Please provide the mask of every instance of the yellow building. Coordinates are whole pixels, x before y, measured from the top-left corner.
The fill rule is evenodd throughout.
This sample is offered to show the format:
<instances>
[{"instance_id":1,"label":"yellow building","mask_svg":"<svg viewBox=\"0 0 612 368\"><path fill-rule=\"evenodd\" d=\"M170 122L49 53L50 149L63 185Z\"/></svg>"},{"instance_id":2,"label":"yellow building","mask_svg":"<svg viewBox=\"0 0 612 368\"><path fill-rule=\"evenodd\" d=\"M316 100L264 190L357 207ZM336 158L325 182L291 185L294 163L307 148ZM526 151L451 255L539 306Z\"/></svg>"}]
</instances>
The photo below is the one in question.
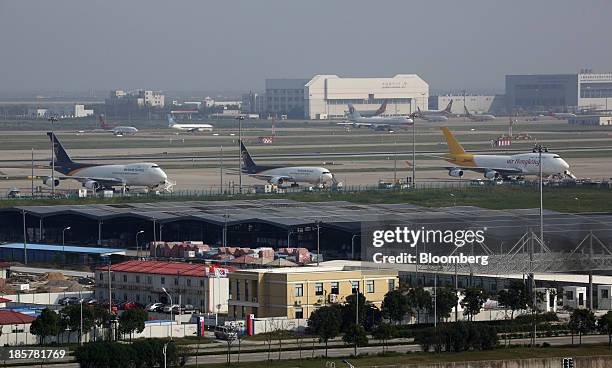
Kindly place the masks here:
<instances>
[{"instance_id":1,"label":"yellow building","mask_svg":"<svg viewBox=\"0 0 612 368\"><path fill-rule=\"evenodd\" d=\"M370 303L380 307L385 294L397 287L399 282L397 270L338 266L334 267L317 267L306 266L306 267L242 270L229 273L230 293L228 316L239 319L246 318L250 313L260 318L269 317L308 318L313 310L325 305L345 302L347 296L353 294L358 290L363 294Z\"/></svg>"}]
</instances>

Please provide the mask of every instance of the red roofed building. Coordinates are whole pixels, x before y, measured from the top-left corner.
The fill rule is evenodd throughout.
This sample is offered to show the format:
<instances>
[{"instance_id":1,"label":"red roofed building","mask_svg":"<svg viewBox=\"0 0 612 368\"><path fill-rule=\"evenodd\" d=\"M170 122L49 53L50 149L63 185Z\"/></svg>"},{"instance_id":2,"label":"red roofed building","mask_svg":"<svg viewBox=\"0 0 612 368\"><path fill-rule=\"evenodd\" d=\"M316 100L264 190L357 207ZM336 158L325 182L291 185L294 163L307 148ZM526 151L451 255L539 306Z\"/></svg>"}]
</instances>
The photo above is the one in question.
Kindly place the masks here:
<instances>
[{"instance_id":1,"label":"red roofed building","mask_svg":"<svg viewBox=\"0 0 612 368\"><path fill-rule=\"evenodd\" d=\"M10 310L0 310L0 325L4 326L6 325L29 324L37 318L35 317Z\"/></svg>"},{"instance_id":2,"label":"red roofed building","mask_svg":"<svg viewBox=\"0 0 612 368\"><path fill-rule=\"evenodd\" d=\"M227 304L229 297L229 287L227 273L236 269L230 267L180 262L168 262L132 260L110 266L110 280L112 297L115 302L131 301L146 304L157 302L170 304L170 299L162 289L165 288L170 295L174 304L178 304L191 305L203 312L227 312ZM108 300L109 290L109 267L103 266L95 269L95 295L98 300Z\"/></svg>"}]
</instances>

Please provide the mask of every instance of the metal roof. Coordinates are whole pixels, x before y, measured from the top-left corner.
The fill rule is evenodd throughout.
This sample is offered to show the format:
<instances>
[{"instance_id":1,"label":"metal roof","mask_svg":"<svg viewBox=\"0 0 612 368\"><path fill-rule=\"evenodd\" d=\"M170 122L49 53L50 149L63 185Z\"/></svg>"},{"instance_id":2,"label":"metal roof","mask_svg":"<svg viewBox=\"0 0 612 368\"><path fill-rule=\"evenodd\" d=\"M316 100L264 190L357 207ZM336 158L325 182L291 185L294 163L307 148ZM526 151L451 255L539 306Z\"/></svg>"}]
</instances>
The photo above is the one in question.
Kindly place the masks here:
<instances>
[{"instance_id":1,"label":"metal roof","mask_svg":"<svg viewBox=\"0 0 612 368\"><path fill-rule=\"evenodd\" d=\"M229 270L234 270L234 267L222 267L200 263L194 264L179 262L145 261L131 260L121 263L111 265L111 271L116 272L141 273L144 274L156 274L171 275L190 276L203 277L207 275L207 272L214 273L214 268L219 268ZM109 267L105 266L101 266L96 269L107 271Z\"/></svg>"},{"instance_id":2,"label":"metal roof","mask_svg":"<svg viewBox=\"0 0 612 368\"><path fill-rule=\"evenodd\" d=\"M126 249L106 248L89 247L69 246L54 245L42 244L33 244L27 243L27 250L30 251L34 250L43 251L60 252L73 253L83 253L88 254L109 255L113 254L118 255L126 255ZM0 248L13 249L24 249L24 243L8 243L6 244L1 244Z\"/></svg>"}]
</instances>

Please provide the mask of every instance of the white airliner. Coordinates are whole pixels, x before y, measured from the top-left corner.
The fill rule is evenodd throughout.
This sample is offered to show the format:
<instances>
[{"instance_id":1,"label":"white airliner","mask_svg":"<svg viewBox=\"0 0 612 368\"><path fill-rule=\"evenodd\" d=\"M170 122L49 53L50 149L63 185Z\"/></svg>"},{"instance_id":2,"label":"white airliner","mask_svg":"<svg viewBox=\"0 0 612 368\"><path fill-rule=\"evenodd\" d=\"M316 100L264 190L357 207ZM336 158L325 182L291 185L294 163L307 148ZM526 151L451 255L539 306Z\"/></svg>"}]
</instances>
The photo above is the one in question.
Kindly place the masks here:
<instances>
[{"instance_id":1,"label":"white airliner","mask_svg":"<svg viewBox=\"0 0 612 368\"><path fill-rule=\"evenodd\" d=\"M347 116L350 123L339 123L339 125L344 125L349 124L358 127L364 126L369 127L374 129L389 128L396 126L405 127L414 123L413 119L406 117L401 116L399 117L380 117L376 116L370 117L365 117L361 116L360 112L356 110L352 104L348 104L349 110Z\"/></svg>"},{"instance_id":2,"label":"white airliner","mask_svg":"<svg viewBox=\"0 0 612 368\"><path fill-rule=\"evenodd\" d=\"M171 114L167 114L168 126L171 128L179 130L192 132L203 131L212 131L214 127L210 124L198 123L177 123Z\"/></svg>"},{"instance_id":3,"label":"white airliner","mask_svg":"<svg viewBox=\"0 0 612 368\"><path fill-rule=\"evenodd\" d=\"M421 111L419 107L417 107L417 111L414 115L415 117L420 118L427 121L436 122L443 121L447 121L449 116L451 115L451 111L453 100L451 99L447 106L444 110L433 110Z\"/></svg>"},{"instance_id":4,"label":"white airliner","mask_svg":"<svg viewBox=\"0 0 612 368\"><path fill-rule=\"evenodd\" d=\"M441 128L449 148L449 153L440 157L454 165L450 167L446 167L449 171L449 175L455 177L459 177L463 176L465 170L469 170L483 173L485 178L489 179L506 178L513 176L539 175L540 166L539 159L540 154L535 152L510 155L480 155L467 153L446 126ZM569 169L569 164L557 154L551 153L542 153L542 174L547 177L555 175L562 177L566 176L573 177Z\"/></svg>"},{"instance_id":5,"label":"white airliner","mask_svg":"<svg viewBox=\"0 0 612 368\"><path fill-rule=\"evenodd\" d=\"M99 115L99 120L101 128L109 132L114 133L112 134L116 136L135 135L138 131L138 129L134 127L130 126L112 126L107 124L103 116L104 115Z\"/></svg>"},{"instance_id":6,"label":"white airliner","mask_svg":"<svg viewBox=\"0 0 612 368\"><path fill-rule=\"evenodd\" d=\"M495 120L496 118L494 115L490 114L471 114L465 105L464 104L464 108L466 116L467 117L473 121L479 121L479 122Z\"/></svg>"},{"instance_id":7,"label":"white airliner","mask_svg":"<svg viewBox=\"0 0 612 368\"><path fill-rule=\"evenodd\" d=\"M49 132L47 134L53 143L55 156L55 170L64 175L64 176L47 177L43 179L43 183L48 186L58 186L61 180L72 179L78 181L86 188L94 190L110 189L117 186L125 187L127 189L132 186L146 187L150 189L160 189L164 191L171 191L173 184L168 181L166 173L155 163L110 164L112 165L78 163L71 160L71 159L57 138L53 133Z\"/></svg>"},{"instance_id":8,"label":"white airliner","mask_svg":"<svg viewBox=\"0 0 612 368\"><path fill-rule=\"evenodd\" d=\"M550 115L551 116L557 119L561 119L560 120L572 118L577 116L576 114L572 113L561 113L551 112Z\"/></svg>"},{"instance_id":9,"label":"white airliner","mask_svg":"<svg viewBox=\"0 0 612 368\"><path fill-rule=\"evenodd\" d=\"M240 142L242 161L243 159L243 172L255 178L266 181L272 184L281 185L292 182L295 186L298 183L307 183L316 185L329 183L334 181L333 176L329 170L323 167L297 166L285 167L287 166L272 166L256 165L243 143Z\"/></svg>"},{"instance_id":10,"label":"white airliner","mask_svg":"<svg viewBox=\"0 0 612 368\"><path fill-rule=\"evenodd\" d=\"M374 110L363 110L359 111L359 114L363 117L370 117L379 116L383 114L386 110L388 101L384 100L380 107L378 109Z\"/></svg>"}]
</instances>

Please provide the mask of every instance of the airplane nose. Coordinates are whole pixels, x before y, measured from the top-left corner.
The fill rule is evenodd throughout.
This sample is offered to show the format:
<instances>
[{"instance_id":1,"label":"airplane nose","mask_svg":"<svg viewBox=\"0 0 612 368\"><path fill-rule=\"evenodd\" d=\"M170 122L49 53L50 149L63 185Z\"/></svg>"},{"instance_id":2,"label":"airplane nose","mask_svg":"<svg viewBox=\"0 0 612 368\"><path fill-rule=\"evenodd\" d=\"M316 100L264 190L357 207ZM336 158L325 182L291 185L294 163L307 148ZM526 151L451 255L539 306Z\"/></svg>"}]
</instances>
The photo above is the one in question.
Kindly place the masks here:
<instances>
[{"instance_id":1,"label":"airplane nose","mask_svg":"<svg viewBox=\"0 0 612 368\"><path fill-rule=\"evenodd\" d=\"M564 159L562 162L562 167L563 165L564 169L569 169L570 166L569 165Z\"/></svg>"}]
</instances>

